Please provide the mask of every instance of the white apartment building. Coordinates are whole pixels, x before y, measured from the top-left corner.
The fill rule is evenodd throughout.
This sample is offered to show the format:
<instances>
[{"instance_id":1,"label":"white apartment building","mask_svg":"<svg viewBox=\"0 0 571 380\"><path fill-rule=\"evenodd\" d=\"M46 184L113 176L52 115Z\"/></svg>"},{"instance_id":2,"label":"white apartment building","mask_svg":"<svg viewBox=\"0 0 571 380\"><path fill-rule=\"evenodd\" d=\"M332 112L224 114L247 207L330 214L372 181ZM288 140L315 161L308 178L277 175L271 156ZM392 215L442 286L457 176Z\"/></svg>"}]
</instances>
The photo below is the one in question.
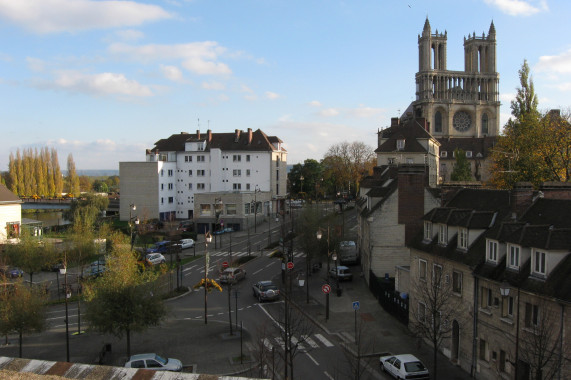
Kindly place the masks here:
<instances>
[{"instance_id":1,"label":"white apartment building","mask_svg":"<svg viewBox=\"0 0 571 380\"><path fill-rule=\"evenodd\" d=\"M287 152L283 146L283 142L277 137L267 135L260 130L253 131L249 128L246 132L237 129L232 133L213 133L209 129L205 134L198 131L194 134L182 132L156 142L154 148L147 150L145 162L120 162L120 217L122 221L137 217L142 220L153 219L167 220L186 219L196 219L200 217L200 206L196 201L196 194L218 194L217 203L224 202L224 197L242 193L256 193L262 199L271 200L266 209L266 214L278 206L279 199L285 199L287 179ZM131 205L136 205L136 210L131 209Z\"/></svg>"}]
</instances>

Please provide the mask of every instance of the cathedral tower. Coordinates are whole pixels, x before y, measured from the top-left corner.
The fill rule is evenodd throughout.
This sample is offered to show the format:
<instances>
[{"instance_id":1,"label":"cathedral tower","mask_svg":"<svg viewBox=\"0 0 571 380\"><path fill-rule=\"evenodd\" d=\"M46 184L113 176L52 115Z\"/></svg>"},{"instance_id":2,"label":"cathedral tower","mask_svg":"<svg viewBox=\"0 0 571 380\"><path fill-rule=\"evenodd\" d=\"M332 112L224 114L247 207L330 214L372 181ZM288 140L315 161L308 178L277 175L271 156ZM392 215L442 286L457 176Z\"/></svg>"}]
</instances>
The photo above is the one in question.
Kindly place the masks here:
<instances>
[{"instance_id":1,"label":"cathedral tower","mask_svg":"<svg viewBox=\"0 0 571 380\"><path fill-rule=\"evenodd\" d=\"M496 71L496 31L492 21L487 37L483 32L481 37L474 34L464 38L464 71L455 71L447 70L447 33L431 32L431 27L427 17L421 36L418 36L419 56L419 71L416 75L416 100L412 103L414 116L424 118L430 122L430 133L437 138L462 137L478 138L489 136L497 136L499 132L499 75Z\"/></svg>"}]
</instances>

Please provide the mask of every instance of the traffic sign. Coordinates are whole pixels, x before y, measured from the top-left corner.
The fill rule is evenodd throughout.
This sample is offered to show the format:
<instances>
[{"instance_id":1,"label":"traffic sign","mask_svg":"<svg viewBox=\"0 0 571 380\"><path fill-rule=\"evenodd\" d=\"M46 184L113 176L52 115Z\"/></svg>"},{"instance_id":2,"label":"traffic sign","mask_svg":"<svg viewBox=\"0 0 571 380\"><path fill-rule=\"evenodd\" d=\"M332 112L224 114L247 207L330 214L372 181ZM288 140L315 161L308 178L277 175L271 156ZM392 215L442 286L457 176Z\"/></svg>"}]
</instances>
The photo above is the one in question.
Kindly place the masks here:
<instances>
[{"instance_id":1,"label":"traffic sign","mask_svg":"<svg viewBox=\"0 0 571 380\"><path fill-rule=\"evenodd\" d=\"M353 303L352 301L352 306L355 311L359 310L360 308L360 302L358 301L354 301Z\"/></svg>"},{"instance_id":2,"label":"traffic sign","mask_svg":"<svg viewBox=\"0 0 571 380\"><path fill-rule=\"evenodd\" d=\"M326 294L329 294L331 290L331 288L329 284L324 284L322 287L322 292Z\"/></svg>"},{"instance_id":3,"label":"traffic sign","mask_svg":"<svg viewBox=\"0 0 571 380\"><path fill-rule=\"evenodd\" d=\"M290 261L290 262L287 263L287 268L290 270L294 268L294 263Z\"/></svg>"},{"instance_id":4,"label":"traffic sign","mask_svg":"<svg viewBox=\"0 0 571 380\"><path fill-rule=\"evenodd\" d=\"M227 268L228 266L228 262L224 261L222 264L222 266L223 268Z\"/></svg>"}]
</instances>

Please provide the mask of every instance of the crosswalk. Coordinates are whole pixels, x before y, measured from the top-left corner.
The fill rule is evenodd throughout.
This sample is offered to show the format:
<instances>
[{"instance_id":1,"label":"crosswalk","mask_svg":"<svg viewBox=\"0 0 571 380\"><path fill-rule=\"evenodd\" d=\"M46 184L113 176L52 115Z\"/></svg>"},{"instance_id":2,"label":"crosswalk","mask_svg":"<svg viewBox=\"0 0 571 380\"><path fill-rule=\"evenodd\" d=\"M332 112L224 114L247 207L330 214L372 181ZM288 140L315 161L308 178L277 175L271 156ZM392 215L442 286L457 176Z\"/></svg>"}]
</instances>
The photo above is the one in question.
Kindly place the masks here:
<instances>
[{"instance_id":1,"label":"crosswalk","mask_svg":"<svg viewBox=\"0 0 571 380\"><path fill-rule=\"evenodd\" d=\"M303 352L306 352L312 349L317 349L322 347L329 348L335 346L330 341L321 334L315 334L304 336L298 338L294 336L291 337L292 346L297 346L297 349ZM269 338L263 338L262 341L263 346L270 352L273 348L284 350L285 346L283 338L280 335L279 337Z\"/></svg>"},{"instance_id":2,"label":"crosswalk","mask_svg":"<svg viewBox=\"0 0 571 380\"><path fill-rule=\"evenodd\" d=\"M221 257L230 255L228 250L223 250L225 251L218 251L211 253L210 254L211 257ZM235 257L242 257L248 255L248 251L238 251L236 252L232 252L232 256ZM300 251L294 250L293 253L294 258L298 258L305 257L305 253ZM257 252L250 252L250 255L255 256L257 256ZM269 257L272 253L273 252L269 252L265 255Z\"/></svg>"}]
</instances>

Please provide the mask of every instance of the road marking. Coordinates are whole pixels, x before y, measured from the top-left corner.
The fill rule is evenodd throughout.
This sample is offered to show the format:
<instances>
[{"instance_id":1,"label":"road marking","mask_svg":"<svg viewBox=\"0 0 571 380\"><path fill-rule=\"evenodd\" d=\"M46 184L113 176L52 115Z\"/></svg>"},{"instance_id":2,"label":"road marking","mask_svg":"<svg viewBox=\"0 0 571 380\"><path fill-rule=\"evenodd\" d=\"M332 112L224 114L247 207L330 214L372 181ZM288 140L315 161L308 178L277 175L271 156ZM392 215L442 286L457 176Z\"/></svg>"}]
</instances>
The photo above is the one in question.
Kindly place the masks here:
<instances>
[{"instance_id":1,"label":"road marking","mask_svg":"<svg viewBox=\"0 0 571 380\"><path fill-rule=\"evenodd\" d=\"M334 345L323 336L324 335L319 334L315 334L315 337L320 341L327 347L333 347Z\"/></svg>"},{"instance_id":2,"label":"road marking","mask_svg":"<svg viewBox=\"0 0 571 380\"><path fill-rule=\"evenodd\" d=\"M194 266L188 267L183 269L183 273L184 272L191 270L196 267L198 266L196 265L192 265Z\"/></svg>"},{"instance_id":3,"label":"road marking","mask_svg":"<svg viewBox=\"0 0 571 380\"><path fill-rule=\"evenodd\" d=\"M264 270L266 268L262 268L253 273L253 275L255 275L260 272Z\"/></svg>"},{"instance_id":4,"label":"road marking","mask_svg":"<svg viewBox=\"0 0 571 380\"><path fill-rule=\"evenodd\" d=\"M277 343L277 344L280 348L285 349L285 344L282 338L280 337L275 337L274 339Z\"/></svg>"},{"instance_id":5,"label":"road marking","mask_svg":"<svg viewBox=\"0 0 571 380\"><path fill-rule=\"evenodd\" d=\"M316 366L319 366L319 363L308 353L305 354L314 362Z\"/></svg>"},{"instance_id":6,"label":"road marking","mask_svg":"<svg viewBox=\"0 0 571 380\"><path fill-rule=\"evenodd\" d=\"M269 264L264 267L267 268L275 264L276 263L278 262L276 261L274 261Z\"/></svg>"},{"instance_id":7,"label":"road marking","mask_svg":"<svg viewBox=\"0 0 571 380\"><path fill-rule=\"evenodd\" d=\"M264 346L269 350L271 351L273 347L269 340L266 338L264 338L263 341Z\"/></svg>"},{"instance_id":8,"label":"road marking","mask_svg":"<svg viewBox=\"0 0 571 380\"><path fill-rule=\"evenodd\" d=\"M305 338L305 342L310 345L313 349L319 348L319 345L313 340L308 336Z\"/></svg>"},{"instance_id":9,"label":"road marking","mask_svg":"<svg viewBox=\"0 0 571 380\"><path fill-rule=\"evenodd\" d=\"M238 257L244 256L248 253L246 252L239 252L241 253L237 253L236 256L240 256Z\"/></svg>"},{"instance_id":10,"label":"road marking","mask_svg":"<svg viewBox=\"0 0 571 380\"><path fill-rule=\"evenodd\" d=\"M327 373L327 371L324 372L325 376L326 376L331 380L335 380L331 375Z\"/></svg>"},{"instance_id":11,"label":"road marking","mask_svg":"<svg viewBox=\"0 0 571 380\"><path fill-rule=\"evenodd\" d=\"M348 342L354 342L354 337L353 335L345 331L340 333L344 339Z\"/></svg>"}]
</instances>

